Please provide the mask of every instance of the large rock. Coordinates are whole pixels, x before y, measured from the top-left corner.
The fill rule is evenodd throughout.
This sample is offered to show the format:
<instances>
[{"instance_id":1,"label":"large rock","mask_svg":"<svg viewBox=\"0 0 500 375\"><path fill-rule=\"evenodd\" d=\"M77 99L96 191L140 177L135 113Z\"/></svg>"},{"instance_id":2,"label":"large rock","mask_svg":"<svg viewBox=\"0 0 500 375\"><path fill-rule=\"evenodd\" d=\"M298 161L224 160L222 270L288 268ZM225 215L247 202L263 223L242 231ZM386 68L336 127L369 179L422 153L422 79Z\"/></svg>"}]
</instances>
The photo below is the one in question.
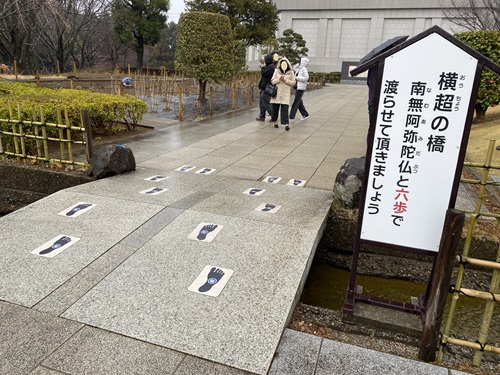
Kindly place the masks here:
<instances>
[{"instance_id":1,"label":"large rock","mask_svg":"<svg viewBox=\"0 0 500 375\"><path fill-rule=\"evenodd\" d=\"M136 165L132 150L122 145L108 145L100 148L96 151L94 153L90 160L90 163L92 168L90 173L97 179L99 179L135 170Z\"/></svg>"},{"instance_id":2,"label":"large rock","mask_svg":"<svg viewBox=\"0 0 500 375\"><path fill-rule=\"evenodd\" d=\"M364 176L365 158L350 158L352 159L347 159L337 175L334 186L334 199L343 207L351 209L359 207L361 188Z\"/></svg>"}]
</instances>

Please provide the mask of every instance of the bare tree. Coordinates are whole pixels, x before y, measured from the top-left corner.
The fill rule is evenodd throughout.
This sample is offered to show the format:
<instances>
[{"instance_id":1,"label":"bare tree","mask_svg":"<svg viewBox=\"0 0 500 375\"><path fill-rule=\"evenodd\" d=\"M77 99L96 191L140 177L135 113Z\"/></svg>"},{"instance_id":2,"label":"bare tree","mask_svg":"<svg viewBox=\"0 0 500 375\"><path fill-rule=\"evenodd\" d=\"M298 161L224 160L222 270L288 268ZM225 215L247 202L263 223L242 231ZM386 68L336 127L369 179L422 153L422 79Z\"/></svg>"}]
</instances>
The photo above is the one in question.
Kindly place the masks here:
<instances>
[{"instance_id":1,"label":"bare tree","mask_svg":"<svg viewBox=\"0 0 500 375\"><path fill-rule=\"evenodd\" d=\"M70 68L73 62L79 67L83 67L88 56L92 55L89 49L92 44L91 40L96 35L92 32L99 20L109 9L109 1L97 0L50 0L48 4L39 12L37 20L40 27L40 49L45 52L44 58L52 61L54 65L58 62L60 67L64 69Z\"/></svg>"},{"instance_id":2,"label":"bare tree","mask_svg":"<svg viewBox=\"0 0 500 375\"><path fill-rule=\"evenodd\" d=\"M35 35L33 25L36 25L36 15L40 8L44 7L46 0L2 0L0 3L0 57L3 63L11 64L16 60L21 71L29 71L34 68L33 51L34 44L33 39Z\"/></svg>"},{"instance_id":3,"label":"bare tree","mask_svg":"<svg viewBox=\"0 0 500 375\"><path fill-rule=\"evenodd\" d=\"M485 30L500 30L500 0L449 0L449 7L444 7L443 10L445 17L452 23L460 27L462 31L466 30L470 31Z\"/></svg>"}]
</instances>

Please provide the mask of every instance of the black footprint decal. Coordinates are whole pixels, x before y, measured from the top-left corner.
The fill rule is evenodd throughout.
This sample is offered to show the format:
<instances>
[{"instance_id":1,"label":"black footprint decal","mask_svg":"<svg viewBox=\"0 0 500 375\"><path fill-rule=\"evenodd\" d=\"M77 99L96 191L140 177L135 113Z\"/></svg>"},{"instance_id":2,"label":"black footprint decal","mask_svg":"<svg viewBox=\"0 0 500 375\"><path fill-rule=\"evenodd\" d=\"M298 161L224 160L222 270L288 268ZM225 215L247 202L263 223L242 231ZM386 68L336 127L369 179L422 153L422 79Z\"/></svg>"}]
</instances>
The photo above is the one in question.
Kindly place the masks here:
<instances>
[{"instance_id":1,"label":"black footprint decal","mask_svg":"<svg viewBox=\"0 0 500 375\"><path fill-rule=\"evenodd\" d=\"M256 188L252 189L249 191L249 194L253 195L261 191L262 191L262 189Z\"/></svg>"},{"instance_id":2,"label":"black footprint decal","mask_svg":"<svg viewBox=\"0 0 500 375\"><path fill-rule=\"evenodd\" d=\"M293 185L297 186L298 185L303 181L295 179L294 178Z\"/></svg>"},{"instance_id":3,"label":"black footprint decal","mask_svg":"<svg viewBox=\"0 0 500 375\"><path fill-rule=\"evenodd\" d=\"M200 292L206 292L210 290L213 286L214 285L220 281L224 275L224 273L221 269L214 267L210 270L210 271L207 276L207 281L197 290Z\"/></svg>"},{"instance_id":4,"label":"black footprint decal","mask_svg":"<svg viewBox=\"0 0 500 375\"><path fill-rule=\"evenodd\" d=\"M277 180L277 177L269 177L268 180L269 183L271 183Z\"/></svg>"},{"instance_id":5,"label":"black footprint decal","mask_svg":"<svg viewBox=\"0 0 500 375\"><path fill-rule=\"evenodd\" d=\"M153 177L149 180L154 181L161 179L163 179L166 177L164 176L155 176Z\"/></svg>"},{"instance_id":6,"label":"black footprint decal","mask_svg":"<svg viewBox=\"0 0 500 375\"><path fill-rule=\"evenodd\" d=\"M189 166L184 166L179 170L181 171L185 171L193 167Z\"/></svg>"},{"instance_id":7,"label":"black footprint decal","mask_svg":"<svg viewBox=\"0 0 500 375\"><path fill-rule=\"evenodd\" d=\"M276 206L272 204L266 204L264 208L263 207L262 211L269 211L275 208Z\"/></svg>"},{"instance_id":8,"label":"black footprint decal","mask_svg":"<svg viewBox=\"0 0 500 375\"><path fill-rule=\"evenodd\" d=\"M199 173L201 174L205 174L211 171L211 169L210 168L206 168Z\"/></svg>"},{"instance_id":9,"label":"black footprint decal","mask_svg":"<svg viewBox=\"0 0 500 375\"><path fill-rule=\"evenodd\" d=\"M208 233L212 232L214 230L218 227L218 225L212 224L210 225L204 225L200 231L197 237L198 240L205 240Z\"/></svg>"},{"instance_id":10,"label":"black footprint decal","mask_svg":"<svg viewBox=\"0 0 500 375\"><path fill-rule=\"evenodd\" d=\"M84 204L80 204L73 208L67 213L66 212L66 216L71 216L77 212L86 208L90 206L91 206L91 204L83 203Z\"/></svg>"},{"instance_id":11,"label":"black footprint decal","mask_svg":"<svg viewBox=\"0 0 500 375\"><path fill-rule=\"evenodd\" d=\"M146 192L146 194L151 194L155 193L160 192L164 189L161 188L154 188L151 190Z\"/></svg>"},{"instance_id":12,"label":"black footprint decal","mask_svg":"<svg viewBox=\"0 0 500 375\"><path fill-rule=\"evenodd\" d=\"M63 246L71 241L71 238L66 236L64 236L59 239L52 245L46 249L43 250L38 253L42 255L48 254L53 251Z\"/></svg>"}]
</instances>

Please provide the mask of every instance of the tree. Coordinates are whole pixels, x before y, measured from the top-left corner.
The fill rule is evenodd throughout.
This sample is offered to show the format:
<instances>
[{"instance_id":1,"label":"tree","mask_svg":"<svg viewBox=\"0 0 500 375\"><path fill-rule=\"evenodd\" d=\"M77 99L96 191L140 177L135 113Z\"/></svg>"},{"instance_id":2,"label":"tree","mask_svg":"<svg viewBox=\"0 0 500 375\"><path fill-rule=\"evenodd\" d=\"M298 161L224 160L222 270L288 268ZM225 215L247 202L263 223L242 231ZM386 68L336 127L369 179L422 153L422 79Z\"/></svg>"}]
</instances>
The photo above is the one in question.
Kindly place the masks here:
<instances>
[{"instance_id":1,"label":"tree","mask_svg":"<svg viewBox=\"0 0 500 375\"><path fill-rule=\"evenodd\" d=\"M246 46L254 46L262 44L264 41L274 36L279 27L279 19L276 6L271 0L186 0L186 10L192 11L210 12L228 16L230 20L231 26L235 40L243 40Z\"/></svg>"},{"instance_id":2,"label":"tree","mask_svg":"<svg viewBox=\"0 0 500 375\"><path fill-rule=\"evenodd\" d=\"M125 43L132 42L137 55L137 70L142 69L144 56L144 45L155 45L159 41L161 30L166 27L167 13L170 7L170 0L112 0L112 7L113 28L120 42Z\"/></svg>"},{"instance_id":3,"label":"tree","mask_svg":"<svg viewBox=\"0 0 500 375\"><path fill-rule=\"evenodd\" d=\"M452 8L444 8L443 11L448 20L461 28L461 30L465 29L470 31L483 30L500 30L500 0L449 0Z\"/></svg>"},{"instance_id":4,"label":"tree","mask_svg":"<svg viewBox=\"0 0 500 375\"><path fill-rule=\"evenodd\" d=\"M99 18L108 12L108 2L100 0L54 0L50 2L38 12L38 25L44 25L39 28L39 49L42 59L52 61L55 66L58 61L60 68L64 69L71 68L73 61L78 67L83 68L86 62L93 60L95 37L96 24L99 22Z\"/></svg>"},{"instance_id":5,"label":"tree","mask_svg":"<svg viewBox=\"0 0 500 375\"><path fill-rule=\"evenodd\" d=\"M34 57L33 50L35 37L36 33L33 26L36 25L37 12L46 5L45 1L29 0L14 0L12 1L4 1L0 8L0 50L1 62L10 65L17 60L18 68L22 71L30 71L34 70Z\"/></svg>"},{"instance_id":6,"label":"tree","mask_svg":"<svg viewBox=\"0 0 500 375\"><path fill-rule=\"evenodd\" d=\"M296 33L291 29L287 29L283 31L283 37L277 39L279 44L279 48L278 52L280 56L284 56L288 58L291 63L298 62L301 56L307 56L308 49L309 48L305 47L306 43L301 34Z\"/></svg>"},{"instance_id":7,"label":"tree","mask_svg":"<svg viewBox=\"0 0 500 375\"><path fill-rule=\"evenodd\" d=\"M491 31L480 30L480 31L457 33L455 37L471 47L497 64L500 64L500 30L489 30ZM475 105L476 115L476 122L483 122L487 110L489 106L500 102L500 77L488 70L483 70L480 83L478 95Z\"/></svg>"},{"instance_id":8,"label":"tree","mask_svg":"<svg viewBox=\"0 0 500 375\"><path fill-rule=\"evenodd\" d=\"M201 102L205 100L206 86L207 81L211 79L217 81L228 81L232 78L234 67L234 41L230 22L228 17L223 15L206 12L190 12L182 14L179 21L175 60L175 69L182 74L186 76L196 78L199 83L199 93L198 98Z\"/></svg>"},{"instance_id":9,"label":"tree","mask_svg":"<svg viewBox=\"0 0 500 375\"><path fill-rule=\"evenodd\" d=\"M154 48L152 48L150 56L150 63L155 66L164 66L168 69L174 69L174 62L176 46L177 28L177 24L172 21L168 23L166 28L162 30L160 40Z\"/></svg>"}]
</instances>

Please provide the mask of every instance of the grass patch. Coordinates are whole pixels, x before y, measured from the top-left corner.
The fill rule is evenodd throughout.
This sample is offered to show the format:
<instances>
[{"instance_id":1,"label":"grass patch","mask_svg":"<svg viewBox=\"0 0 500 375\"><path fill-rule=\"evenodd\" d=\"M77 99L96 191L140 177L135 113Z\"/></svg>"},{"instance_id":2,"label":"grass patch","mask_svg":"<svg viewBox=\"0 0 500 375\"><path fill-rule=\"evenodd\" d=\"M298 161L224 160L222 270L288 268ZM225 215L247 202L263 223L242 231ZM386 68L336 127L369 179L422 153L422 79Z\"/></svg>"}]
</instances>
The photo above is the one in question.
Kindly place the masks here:
<instances>
[{"instance_id":1,"label":"grass patch","mask_svg":"<svg viewBox=\"0 0 500 375\"><path fill-rule=\"evenodd\" d=\"M477 163L484 163L486 158L489 142L490 140L495 139L496 141L496 147L500 147L500 106L497 106L488 108L484 123L472 125L471 132L466 152L466 161ZM500 166L500 150L495 148L491 164L496 166ZM496 169L491 169L489 174L496 176L500 176L500 170Z\"/></svg>"}]
</instances>

